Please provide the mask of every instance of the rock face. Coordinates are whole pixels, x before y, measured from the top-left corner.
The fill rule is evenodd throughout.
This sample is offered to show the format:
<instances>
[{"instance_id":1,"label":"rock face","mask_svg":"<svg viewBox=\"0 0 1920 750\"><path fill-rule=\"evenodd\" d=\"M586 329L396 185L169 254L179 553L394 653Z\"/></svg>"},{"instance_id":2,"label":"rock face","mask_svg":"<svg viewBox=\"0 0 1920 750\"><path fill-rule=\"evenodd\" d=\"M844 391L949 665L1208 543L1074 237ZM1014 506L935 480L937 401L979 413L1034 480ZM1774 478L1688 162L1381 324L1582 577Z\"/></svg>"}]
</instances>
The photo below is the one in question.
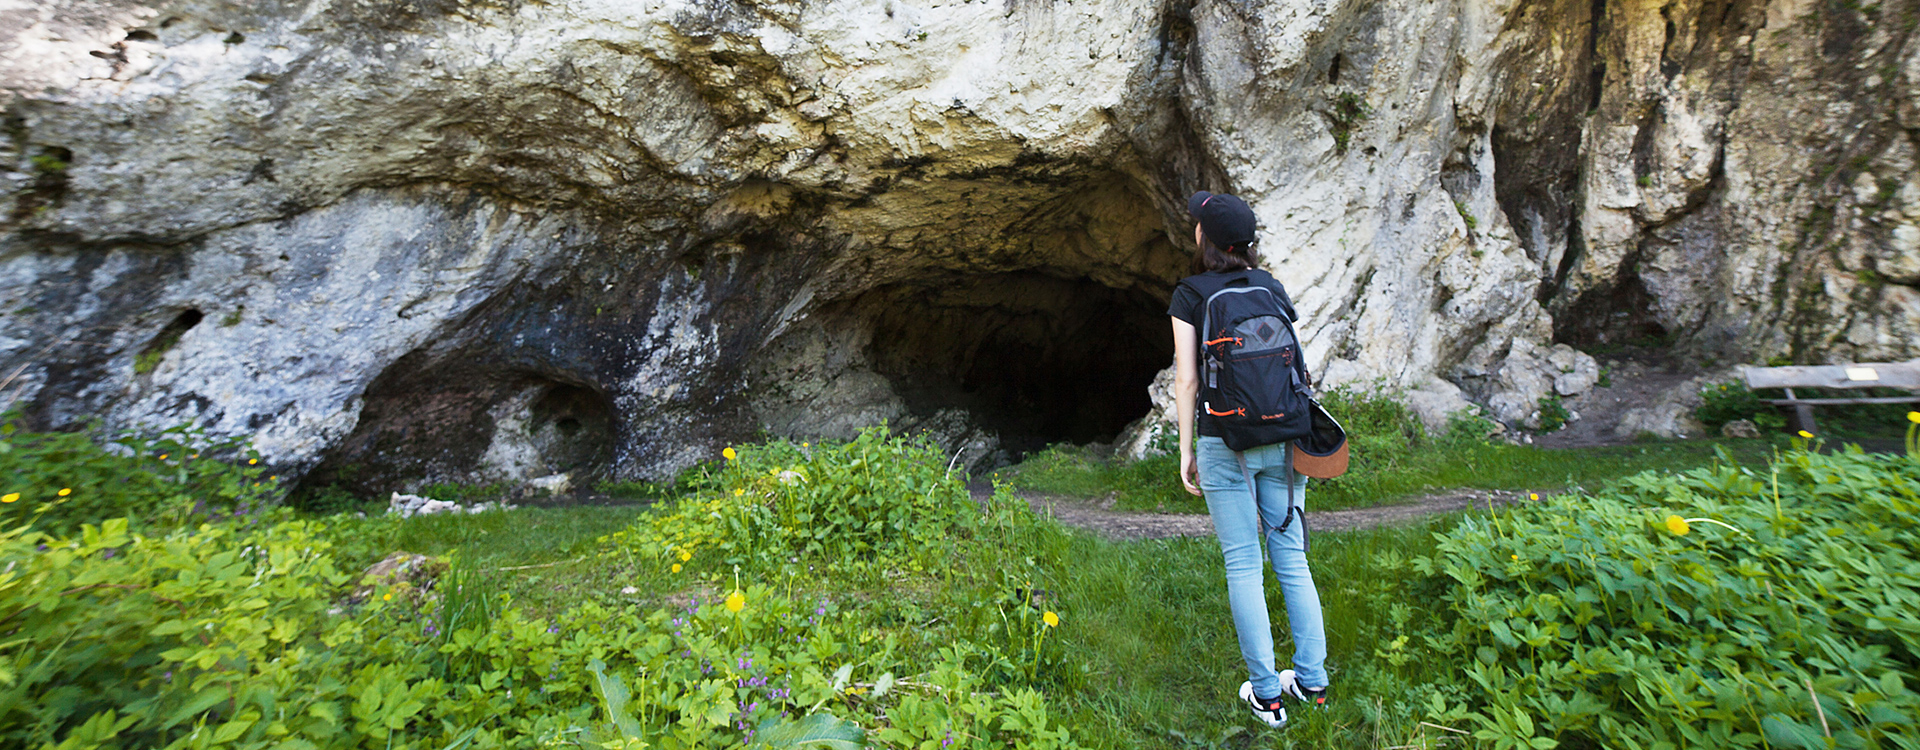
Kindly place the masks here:
<instances>
[{"instance_id":1,"label":"rock face","mask_svg":"<svg viewBox=\"0 0 1920 750\"><path fill-rule=\"evenodd\" d=\"M1172 358L1163 306L1190 253L1182 196L1200 187L1245 195L1261 217L1265 258L1295 295L1322 379L1413 387L1438 406L1476 400L1523 427L1542 399L1590 388L1598 368L1576 349L1651 338L1703 359L1903 359L1920 354L1920 183L1915 176L1920 54L1911 23L1920 3L1521 1L848 0L844 2L334 0L318 2L56 0L0 7L0 313L0 392L36 426L200 424L215 434L246 435L283 472L380 490L445 480L662 476L760 433L837 436L879 420L930 433L977 466L1050 441L1107 439L1156 408L1146 389Z\"/></svg>"}]
</instances>

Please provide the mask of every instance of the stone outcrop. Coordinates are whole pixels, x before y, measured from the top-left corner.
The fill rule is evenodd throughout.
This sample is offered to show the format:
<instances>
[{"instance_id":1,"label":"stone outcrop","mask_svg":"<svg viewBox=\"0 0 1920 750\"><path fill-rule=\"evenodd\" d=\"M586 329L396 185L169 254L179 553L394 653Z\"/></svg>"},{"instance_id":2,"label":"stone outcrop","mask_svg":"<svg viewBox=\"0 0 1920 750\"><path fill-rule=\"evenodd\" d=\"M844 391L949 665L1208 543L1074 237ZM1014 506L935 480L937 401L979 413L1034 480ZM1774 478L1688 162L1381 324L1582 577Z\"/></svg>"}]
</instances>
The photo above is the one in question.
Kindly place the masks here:
<instances>
[{"instance_id":1,"label":"stone outcrop","mask_svg":"<svg viewBox=\"0 0 1920 750\"><path fill-rule=\"evenodd\" d=\"M1920 186L1914 169L1920 64L1912 0L1859 7L1806 3L1523 0L1385 1L953 0L831 2L339 0L285 2L57 0L0 7L0 313L0 394L37 426L201 424L217 435L246 435L284 473L384 490L426 481L662 476L760 433L838 436L879 420L931 434L978 466L1053 440L1109 439L1156 407L1146 388L1171 358L1163 304L1189 253L1181 196L1198 187L1247 196L1262 219L1265 258L1297 298L1323 379L1413 387L1435 405L1470 398L1523 427L1542 399L1590 387L1598 368L1579 349L1647 339L1701 359L1904 359L1920 354Z\"/></svg>"}]
</instances>

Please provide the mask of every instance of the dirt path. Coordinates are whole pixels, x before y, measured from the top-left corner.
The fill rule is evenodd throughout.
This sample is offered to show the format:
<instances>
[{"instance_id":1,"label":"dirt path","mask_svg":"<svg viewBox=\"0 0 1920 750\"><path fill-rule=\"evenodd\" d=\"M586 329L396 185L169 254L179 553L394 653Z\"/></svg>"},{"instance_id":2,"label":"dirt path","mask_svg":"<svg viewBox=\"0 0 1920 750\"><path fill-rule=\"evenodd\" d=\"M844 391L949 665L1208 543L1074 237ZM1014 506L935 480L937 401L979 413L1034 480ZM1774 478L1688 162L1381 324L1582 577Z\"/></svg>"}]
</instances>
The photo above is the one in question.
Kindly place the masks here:
<instances>
[{"instance_id":1,"label":"dirt path","mask_svg":"<svg viewBox=\"0 0 1920 750\"><path fill-rule=\"evenodd\" d=\"M1213 532L1210 516L1202 514L1146 513L1112 510L1111 501L1024 492L1019 493L1037 513L1049 514L1064 524L1090 530L1108 539L1119 541L1189 536L1210 536ZM1344 531L1415 522L1433 515L1475 508L1484 509L1526 501L1526 492L1492 490L1461 490L1456 492L1422 496L1403 504L1369 508L1309 512L1310 527L1316 531Z\"/></svg>"}]
</instances>

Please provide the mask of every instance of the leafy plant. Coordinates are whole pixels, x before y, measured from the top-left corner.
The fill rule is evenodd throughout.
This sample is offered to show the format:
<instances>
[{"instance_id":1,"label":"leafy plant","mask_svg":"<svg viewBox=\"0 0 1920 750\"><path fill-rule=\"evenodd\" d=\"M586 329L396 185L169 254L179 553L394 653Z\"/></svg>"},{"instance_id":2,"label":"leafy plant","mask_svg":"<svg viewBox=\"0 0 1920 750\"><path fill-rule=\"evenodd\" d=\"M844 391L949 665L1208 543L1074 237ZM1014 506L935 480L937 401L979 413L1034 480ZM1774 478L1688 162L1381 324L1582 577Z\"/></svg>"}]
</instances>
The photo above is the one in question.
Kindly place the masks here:
<instances>
[{"instance_id":1,"label":"leafy plant","mask_svg":"<svg viewBox=\"0 0 1920 750\"><path fill-rule=\"evenodd\" d=\"M1726 423L1737 420L1750 420L1764 429L1777 431L1785 425L1784 421L1771 405L1762 400L1761 396L1748 388L1743 381L1736 380L1704 387L1700 392L1702 404L1694 410L1694 417L1711 430L1717 430Z\"/></svg>"},{"instance_id":2,"label":"leafy plant","mask_svg":"<svg viewBox=\"0 0 1920 750\"><path fill-rule=\"evenodd\" d=\"M1559 496L1488 519L1468 519L1440 538L1435 555L1411 561L1427 583L1430 600L1445 603L1445 623L1422 639L1435 657L1455 661L1471 685L1463 703L1434 705L1432 717L1474 722L1478 739L1492 746L1536 747L1573 746L1849 747L1912 746L1920 736L1911 718L1920 708L1920 697L1908 685L1920 667L1920 622L1899 602L1920 599L1920 579L1898 572L1920 566L1920 461L1850 451L1828 455L1797 448L1780 455L1768 470L1756 471L1727 461L1679 474L1643 473L1598 496Z\"/></svg>"},{"instance_id":3,"label":"leafy plant","mask_svg":"<svg viewBox=\"0 0 1920 750\"><path fill-rule=\"evenodd\" d=\"M1469 232L1477 230L1478 220L1464 201L1456 201L1455 206L1457 211L1462 218Z\"/></svg>"},{"instance_id":4,"label":"leafy plant","mask_svg":"<svg viewBox=\"0 0 1920 750\"><path fill-rule=\"evenodd\" d=\"M1565 407L1558 395L1554 394L1549 394L1537 400L1539 430L1546 432L1551 432L1563 428L1571 418L1571 414Z\"/></svg>"},{"instance_id":5,"label":"leafy plant","mask_svg":"<svg viewBox=\"0 0 1920 750\"><path fill-rule=\"evenodd\" d=\"M981 648L964 639L905 678L893 677L905 660L902 635L874 628L873 614L751 583L653 610L583 601L552 620L530 617L497 593L484 576L457 566L431 593L349 577L334 562L331 538L347 532L324 522L292 521L254 528L209 525L146 538L116 519L68 540L17 527L0 534L0 744L15 746L103 743L129 747L266 747L290 742L306 747L576 745L655 748L853 746L874 726L895 736L950 737L961 748L1074 746L1044 697L1029 687L987 693L966 661Z\"/></svg>"},{"instance_id":6,"label":"leafy plant","mask_svg":"<svg viewBox=\"0 0 1920 750\"><path fill-rule=\"evenodd\" d=\"M134 369L135 374L145 375L155 370L168 352L177 345L185 332L185 328L170 327L165 330L143 351L135 356Z\"/></svg>"},{"instance_id":7,"label":"leafy plant","mask_svg":"<svg viewBox=\"0 0 1920 750\"><path fill-rule=\"evenodd\" d=\"M1336 152L1342 154L1346 152L1353 133L1372 113L1372 109L1360 94L1350 91L1345 91L1338 94L1332 102L1330 115L1331 123L1330 131L1335 140Z\"/></svg>"},{"instance_id":8,"label":"leafy plant","mask_svg":"<svg viewBox=\"0 0 1920 750\"><path fill-rule=\"evenodd\" d=\"M38 530L61 533L77 530L82 523L127 516L135 529L163 528L235 516L256 516L270 508L278 491L278 476L266 475L257 455L238 440L214 440L192 427L175 427L148 438L129 431L101 444L88 432L39 433L22 430L13 416L0 418L0 497L11 498L0 504L0 522L12 527L32 520ZM232 456L234 463L218 459Z\"/></svg>"},{"instance_id":9,"label":"leafy plant","mask_svg":"<svg viewBox=\"0 0 1920 750\"><path fill-rule=\"evenodd\" d=\"M56 174L66 171L70 166L68 162L55 154L39 154L31 158L30 162L35 170L43 174Z\"/></svg>"},{"instance_id":10,"label":"leafy plant","mask_svg":"<svg viewBox=\"0 0 1920 750\"><path fill-rule=\"evenodd\" d=\"M917 572L937 566L939 545L972 536L981 524L980 507L970 499L963 474L951 470L944 455L922 440L889 436L884 428L870 428L848 443L817 444L782 441L750 447L729 447L727 464L700 480L700 493L683 499L663 514L646 517L629 529L606 538L610 558L657 560L661 567L692 564L696 555L712 574L722 565L740 566L751 571L803 571L815 565L844 570L898 567Z\"/></svg>"},{"instance_id":11,"label":"leafy plant","mask_svg":"<svg viewBox=\"0 0 1920 750\"><path fill-rule=\"evenodd\" d=\"M1906 415L1909 424L1906 435L1905 448L1909 457L1920 461L1920 411L1909 411Z\"/></svg>"}]
</instances>

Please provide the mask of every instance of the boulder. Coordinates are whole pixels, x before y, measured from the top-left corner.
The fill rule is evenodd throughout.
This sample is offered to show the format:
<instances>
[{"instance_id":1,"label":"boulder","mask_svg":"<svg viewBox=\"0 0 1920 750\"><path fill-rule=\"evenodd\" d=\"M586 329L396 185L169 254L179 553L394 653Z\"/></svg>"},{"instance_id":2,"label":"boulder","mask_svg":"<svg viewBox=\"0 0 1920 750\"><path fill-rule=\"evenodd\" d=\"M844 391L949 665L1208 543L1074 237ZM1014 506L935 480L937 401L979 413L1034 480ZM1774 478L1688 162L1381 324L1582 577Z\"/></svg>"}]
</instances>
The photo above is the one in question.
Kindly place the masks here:
<instances>
[{"instance_id":1,"label":"boulder","mask_svg":"<svg viewBox=\"0 0 1920 750\"><path fill-rule=\"evenodd\" d=\"M433 589L439 577L446 572L448 565L443 559L396 550L364 571L357 580L356 587L348 600L349 605L366 602L376 594L386 595L391 594L394 598L415 606L437 596Z\"/></svg>"},{"instance_id":2,"label":"boulder","mask_svg":"<svg viewBox=\"0 0 1920 750\"><path fill-rule=\"evenodd\" d=\"M1725 437L1743 439L1757 438L1761 436L1761 432L1755 423L1749 420L1740 419L1730 421L1724 424L1721 429L1721 434Z\"/></svg>"}]
</instances>

